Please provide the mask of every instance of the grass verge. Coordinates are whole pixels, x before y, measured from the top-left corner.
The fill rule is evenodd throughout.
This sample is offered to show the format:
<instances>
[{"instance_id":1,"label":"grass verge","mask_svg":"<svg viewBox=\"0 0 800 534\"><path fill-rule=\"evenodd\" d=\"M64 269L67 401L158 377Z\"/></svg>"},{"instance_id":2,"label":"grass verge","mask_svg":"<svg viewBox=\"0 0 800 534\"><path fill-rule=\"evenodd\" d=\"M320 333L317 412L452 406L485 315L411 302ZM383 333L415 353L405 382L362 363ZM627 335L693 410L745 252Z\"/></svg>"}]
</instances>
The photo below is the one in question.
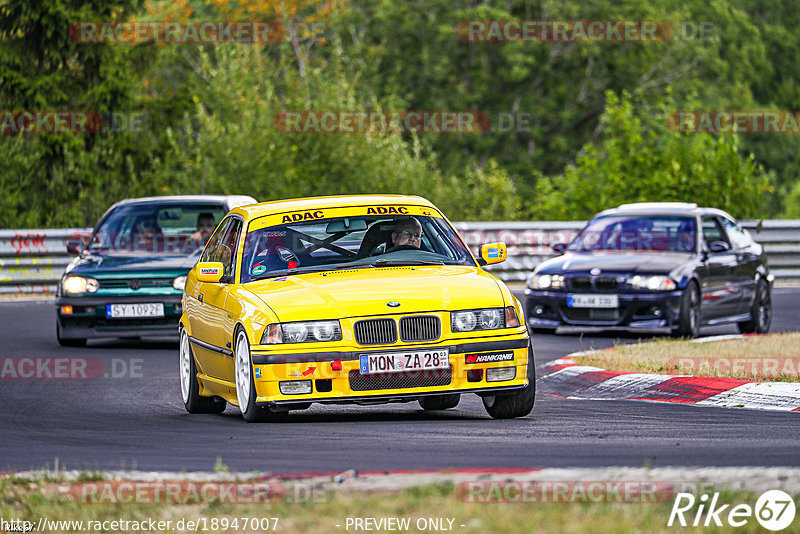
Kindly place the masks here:
<instances>
[{"instance_id":1,"label":"grass verge","mask_svg":"<svg viewBox=\"0 0 800 534\"><path fill-rule=\"evenodd\" d=\"M800 382L800 333L786 333L697 343L686 340L663 340L616 346L613 350L601 351L574 358L576 363L614 370L642 373L723 377L762 381Z\"/></svg>"},{"instance_id":2,"label":"grass verge","mask_svg":"<svg viewBox=\"0 0 800 534\"><path fill-rule=\"evenodd\" d=\"M678 530L682 532L708 531L703 527L691 528L667 527L674 500L671 496L654 503L585 502L495 502L470 502L465 492L452 484L429 485L395 492L347 493L340 491L318 494L312 499L285 499L278 502L251 504L90 504L77 502L53 493L53 483L7 479L0 481L0 518L25 520L37 524L42 516L51 521L83 521L82 529L62 528L59 532L87 532L88 522L135 521L160 520L172 523L158 532L190 532L190 528L177 526L179 521L204 521L210 532L241 532L324 533L357 531L352 524L348 527L348 519L385 518L407 519L411 528L394 530L407 532L520 533L544 532L577 533L589 532L596 533L661 532ZM759 495L740 491L719 491L718 504L742 504L755 505ZM232 527L232 521L237 518L257 519L268 518L269 528ZM756 519L752 516L745 527L734 528L726 525L714 531L743 533L763 531ZM151 531L116 527L107 522L102 532L138 532ZM698 510L697 505L685 515L690 526ZM786 532L800 533L800 521L795 520ZM229 522L227 528L223 527L223 518ZM378 528L372 531L390 531Z\"/></svg>"}]
</instances>

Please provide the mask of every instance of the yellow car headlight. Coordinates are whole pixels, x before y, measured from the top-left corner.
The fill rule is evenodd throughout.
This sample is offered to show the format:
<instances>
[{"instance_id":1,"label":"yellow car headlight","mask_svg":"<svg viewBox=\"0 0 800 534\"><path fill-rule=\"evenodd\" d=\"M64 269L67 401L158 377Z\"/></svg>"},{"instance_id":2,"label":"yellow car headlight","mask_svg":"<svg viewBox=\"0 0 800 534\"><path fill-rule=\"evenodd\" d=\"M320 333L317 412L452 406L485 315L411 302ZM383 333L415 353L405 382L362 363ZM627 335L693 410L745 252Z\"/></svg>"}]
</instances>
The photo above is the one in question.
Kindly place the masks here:
<instances>
[{"instance_id":1,"label":"yellow car headlight","mask_svg":"<svg viewBox=\"0 0 800 534\"><path fill-rule=\"evenodd\" d=\"M62 288L65 294L70 294L95 293L99 288L99 284L96 279L77 276L68 276L62 280Z\"/></svg>"},{"instance_id":2,"label":"yellow car headlight","mask_svg":"<svg viewBox=\"0 0 800 534\"><path fill-rule=\"evenodd\" d=\"M306 342L316 342L339 341L343 338L340 324L338 320L328 320L326 321L304 321L296 322L278 323L267 325L262 336L261 344L299 343Z\"/></svg>"},{"instance_id":3,"label":"yellow car headlight","mask_svg":"<svg viewBox=\"0 0 800 534\"><path fill-rule=\"evenodd\" d=\"M520 326L514 308L509 306L510 310L507 308L493 308L459 311L451 313L451 327L453 332L466 332L476 330L488 330L506 328Z\"/></svg>"}]
</instances>

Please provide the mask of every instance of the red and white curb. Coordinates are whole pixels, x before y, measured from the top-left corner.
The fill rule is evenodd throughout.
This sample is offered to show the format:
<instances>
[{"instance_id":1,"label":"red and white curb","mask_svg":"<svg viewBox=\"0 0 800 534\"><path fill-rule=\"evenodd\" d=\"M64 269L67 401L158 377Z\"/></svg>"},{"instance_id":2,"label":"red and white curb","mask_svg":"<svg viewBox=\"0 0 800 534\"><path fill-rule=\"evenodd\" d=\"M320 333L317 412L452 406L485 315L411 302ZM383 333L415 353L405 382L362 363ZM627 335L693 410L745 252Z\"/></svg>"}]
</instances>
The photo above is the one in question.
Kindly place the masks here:
<instances>
[{"instance_id":1,"label":"red and white curb","mask_svg":"<svg viewBox=\"0 0 800 534\"><path fill-rule=\"evenodd\" d=\"M631 400L680 403L701 406L713 406L800 412L800 383L778 382L758 382L740 379L716 377L700 377L681 375L645 374L607 370L592 366L583 366L575 363L574 358L600 351L585 351L571 354L543 365L537 372L537 393L564 398L588 400ZM712 338L704 338L698 342L720 341L724 339L732 339L741 336L719 336Z\"/></svg>"}]
</instances>

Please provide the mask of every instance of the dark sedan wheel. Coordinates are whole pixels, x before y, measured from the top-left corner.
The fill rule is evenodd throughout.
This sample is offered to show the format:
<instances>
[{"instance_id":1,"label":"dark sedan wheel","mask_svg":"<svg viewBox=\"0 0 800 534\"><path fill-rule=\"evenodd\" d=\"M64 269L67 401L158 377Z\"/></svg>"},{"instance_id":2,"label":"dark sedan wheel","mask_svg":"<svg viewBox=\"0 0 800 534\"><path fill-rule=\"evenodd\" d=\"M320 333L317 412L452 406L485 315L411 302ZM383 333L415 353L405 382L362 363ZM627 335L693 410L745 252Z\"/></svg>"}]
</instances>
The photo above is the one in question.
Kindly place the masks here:
<instances>
[{"instance_id":1,"label":"dark sedan wheel","mask_svg":"<svg viewBox=\"0 0 800 534\"><path fill-rule=\"evenodd\" d=\"M682 297L678 327L674 332L675 336L679 337L694 338L698 337L700 330L700 321L701 305L699 288L695 282L689 282Z\"/></svg>"},{"instance_id":2,"label":"dark sedan wheel","mask_svg":"<svg viewBox=\"0 0 800 534\"><path fill-rule=\"evenodd\" d=\"M751 320L737 323L740 333L752 334L751 333L763 334L769 332L771 322L772 312L771 297L769 285L764 279L760 279L757 285L757 289L751 310Z\"/></svg>"},{"instance_id":3,"label":"dark sedan wheel","mask_svg":"<svg viewBox=\"0 0 800 534\"><path fill-rule=\"evenodd\" d=\"M534 406L536 386L535 379L535 363L532 349L529 348L527 371L527 375L529 383L525 388L518 392L510 395L488 395L483 397L483 404L488 414L495 419L505 419L523 417L529 414Z\"/></svg>"},{"instance_id":4,"label":"dark sedan wheel","mask_svg":"<svg viewBox=\"0 0 800 534\"><path fill-rule=\"evenodd\" d=\"M60 324L57 321L57 332L56 330L58 344L65 347L85 347L87 343L87 338L64 338L62 337Z\"/></svg>"},{"instance_id":5,"label":"dark sedan wheel","mask_svg":"<svg viewBox=\"0 0 800 534\"><path fill-rule=\"evenodd\" d=\"M450 394L448 395L443 395L429 396L419 399L419 403L422 408L427 411L444 410L456 407L460 401L460 394Z\"/></svg>"}]
</instances>

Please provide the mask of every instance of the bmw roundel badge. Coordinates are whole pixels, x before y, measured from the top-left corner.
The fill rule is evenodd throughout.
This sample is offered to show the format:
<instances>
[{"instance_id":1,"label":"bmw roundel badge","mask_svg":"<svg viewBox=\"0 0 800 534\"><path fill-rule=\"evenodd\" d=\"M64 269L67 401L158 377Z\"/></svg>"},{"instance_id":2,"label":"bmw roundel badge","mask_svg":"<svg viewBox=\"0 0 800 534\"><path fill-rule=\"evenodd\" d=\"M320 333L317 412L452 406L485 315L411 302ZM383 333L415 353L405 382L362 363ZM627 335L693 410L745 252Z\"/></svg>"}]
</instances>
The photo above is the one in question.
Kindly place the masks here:
<instances>
[{"instance_id":1,"label":"bmw roundel badge","mask_svg":"<svg viewBox=\"0 0 800 534\"><path fill-rule=\"evenodd\" d=\"M399 307L400 305L400 303L396 301L391 301L387 303L387 306L392 307Z\"/></svg>"}]
</instances>

